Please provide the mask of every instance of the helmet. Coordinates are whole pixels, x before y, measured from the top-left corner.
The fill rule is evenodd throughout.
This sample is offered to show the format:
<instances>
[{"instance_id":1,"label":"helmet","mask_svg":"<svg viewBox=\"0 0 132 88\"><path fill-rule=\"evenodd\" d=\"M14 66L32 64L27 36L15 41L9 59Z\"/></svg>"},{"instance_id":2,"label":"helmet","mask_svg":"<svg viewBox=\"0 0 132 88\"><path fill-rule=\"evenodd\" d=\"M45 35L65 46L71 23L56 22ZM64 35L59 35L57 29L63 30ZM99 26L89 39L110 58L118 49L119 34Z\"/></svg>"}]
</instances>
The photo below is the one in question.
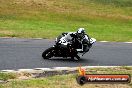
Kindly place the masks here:
<instances>
[{"instance_id":1,"label":"helmet","mask_svg":"<svg viewBox=\"0 0 132 88\"><path fill-rule=\"evenodd\" d=\"M77 34L78 38L83 38L85 34L85 29L84 28L80 28L77 30Z\"/></svg>"},{"instance_id":2,"label":"helmet","mask_svg":"<svg viewBox=\"0 0 132 88\"><path fill-rule=\"evenodd\" d=\"M79 28L77 31L77 33L81 34L81 33L85 34L85 29L83 28Z\"/></svg>"}]
</instances>

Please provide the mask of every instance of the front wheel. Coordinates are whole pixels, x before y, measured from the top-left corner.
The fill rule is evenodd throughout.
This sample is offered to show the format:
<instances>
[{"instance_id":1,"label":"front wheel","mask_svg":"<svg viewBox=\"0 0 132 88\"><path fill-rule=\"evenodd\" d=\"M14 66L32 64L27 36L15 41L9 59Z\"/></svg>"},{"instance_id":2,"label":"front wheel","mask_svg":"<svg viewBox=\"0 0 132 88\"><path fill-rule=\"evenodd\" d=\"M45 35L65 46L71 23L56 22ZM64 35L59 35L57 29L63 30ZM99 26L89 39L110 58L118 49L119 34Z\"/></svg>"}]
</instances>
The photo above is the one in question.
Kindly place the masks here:
<instances>
[{"instance_id":1,"label":"front wheel","mask_svg":"<svg viewBox=\"0 0 132 88\"><path fill-rule=\"evenodd\" d=\"M52 47L47 49L42 53L42 57L45 59L48 59L52 57L53 57L53 55L54 47Z\"/></svg>"}]
</instances>

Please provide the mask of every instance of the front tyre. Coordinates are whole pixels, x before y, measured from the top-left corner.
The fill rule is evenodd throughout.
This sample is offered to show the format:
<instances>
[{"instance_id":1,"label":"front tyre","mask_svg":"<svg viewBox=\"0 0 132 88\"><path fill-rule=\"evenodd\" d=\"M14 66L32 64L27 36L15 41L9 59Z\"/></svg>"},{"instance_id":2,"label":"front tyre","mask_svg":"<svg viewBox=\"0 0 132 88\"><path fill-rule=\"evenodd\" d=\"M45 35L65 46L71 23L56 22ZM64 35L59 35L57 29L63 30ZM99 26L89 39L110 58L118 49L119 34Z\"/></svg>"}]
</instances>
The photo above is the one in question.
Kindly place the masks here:
<instances>
[{"instance_id":1,"label":"front tyre","mask_svg":"<svg viewBox=\"0 0 132 88\"><path fill-rule=\"evenodd\" d=\"M52 57L53 57L53 55L54 47L51 47L47 49L42 53L42 56L44 59L48 59Z\"/></svg>"}]
</instances>

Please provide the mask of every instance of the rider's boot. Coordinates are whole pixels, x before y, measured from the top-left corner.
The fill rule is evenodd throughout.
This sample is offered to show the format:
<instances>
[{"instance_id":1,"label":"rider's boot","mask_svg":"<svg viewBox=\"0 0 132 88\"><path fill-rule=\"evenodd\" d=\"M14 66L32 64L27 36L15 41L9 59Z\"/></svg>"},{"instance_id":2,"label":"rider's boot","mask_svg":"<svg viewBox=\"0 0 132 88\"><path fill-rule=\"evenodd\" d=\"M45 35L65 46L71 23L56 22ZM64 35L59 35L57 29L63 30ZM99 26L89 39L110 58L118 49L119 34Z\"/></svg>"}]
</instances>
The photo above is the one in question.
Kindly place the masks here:
<instances>
[{"instance_id":1,"label":"rider's boot","mask_svg":"<svg viewBox=\"0 0 132 88\"><path fill-rule=\"evenodd\" d=\"M77 54L75 57L77 58L73 60L79 60L80 58Z\"/></svg>"}]
</instances>

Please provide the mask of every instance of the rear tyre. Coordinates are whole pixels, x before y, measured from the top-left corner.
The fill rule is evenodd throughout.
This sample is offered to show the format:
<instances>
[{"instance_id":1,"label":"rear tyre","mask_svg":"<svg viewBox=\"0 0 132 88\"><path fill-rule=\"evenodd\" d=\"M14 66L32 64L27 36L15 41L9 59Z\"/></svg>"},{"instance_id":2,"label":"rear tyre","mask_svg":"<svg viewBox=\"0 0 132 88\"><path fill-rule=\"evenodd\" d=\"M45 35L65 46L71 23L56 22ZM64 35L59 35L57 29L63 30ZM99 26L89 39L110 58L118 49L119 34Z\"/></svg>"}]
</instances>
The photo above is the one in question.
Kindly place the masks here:
<instances>
[{"instance_id":1,"label":"rear tyre","mask_svg":"<svg viewBox=\"0 0 132 88\"><path fill-rule=\"evenodd\" d=\"M44 59L48 59L52 57L53 57L53 55L54 47L52 47L47 49L42 53L43 60Z\"/></svg>"}]
</instances>

